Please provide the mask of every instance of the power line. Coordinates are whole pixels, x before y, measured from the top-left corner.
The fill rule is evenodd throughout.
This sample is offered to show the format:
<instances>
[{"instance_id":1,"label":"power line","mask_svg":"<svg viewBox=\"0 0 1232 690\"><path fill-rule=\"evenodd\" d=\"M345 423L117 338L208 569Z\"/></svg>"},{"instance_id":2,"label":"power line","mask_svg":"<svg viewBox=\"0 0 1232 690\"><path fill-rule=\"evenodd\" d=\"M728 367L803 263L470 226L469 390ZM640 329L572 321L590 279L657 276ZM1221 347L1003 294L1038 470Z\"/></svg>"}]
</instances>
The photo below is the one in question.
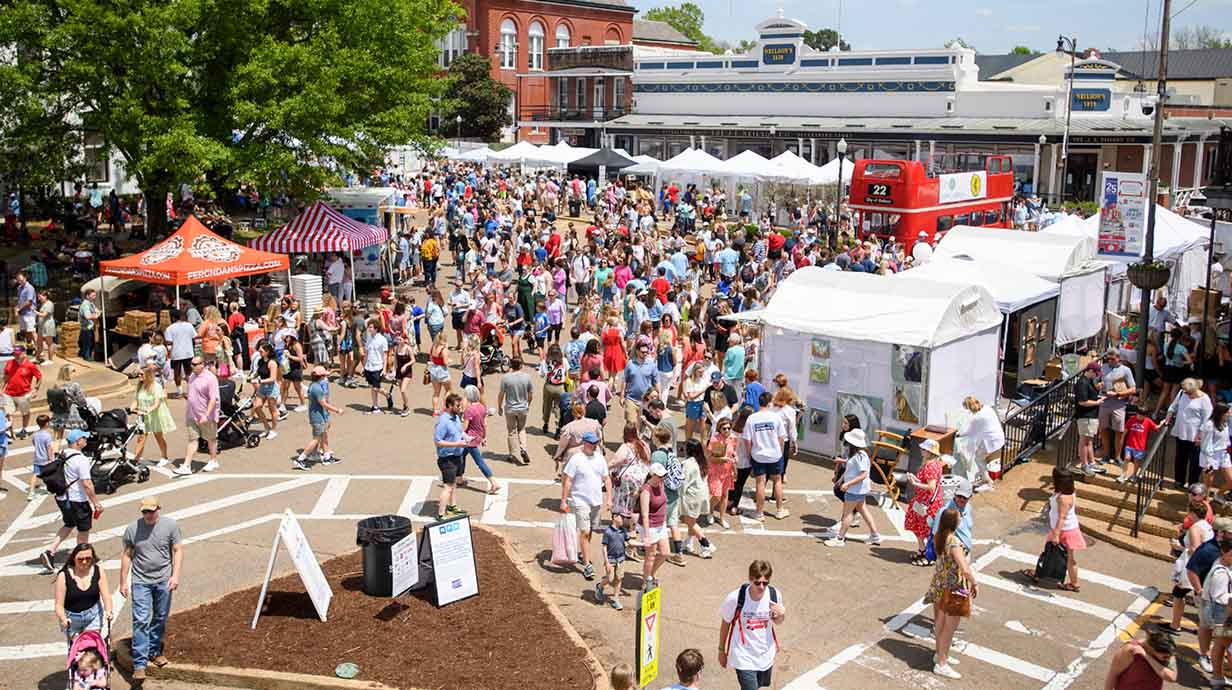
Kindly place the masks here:
<instances>
[{"instance_id":1,"label":"power line","mask_svg":"<svg viewBox=\"0 0 1232 690\"><path fill-rule=\"evenodd\" d=\"M1175 18L1183 12L1190 8L1198 2L1198 0L1190 0L1190 2L1180 9L1173 13L1172 12L1171 18Z\"/></svg>"}]
</instances>

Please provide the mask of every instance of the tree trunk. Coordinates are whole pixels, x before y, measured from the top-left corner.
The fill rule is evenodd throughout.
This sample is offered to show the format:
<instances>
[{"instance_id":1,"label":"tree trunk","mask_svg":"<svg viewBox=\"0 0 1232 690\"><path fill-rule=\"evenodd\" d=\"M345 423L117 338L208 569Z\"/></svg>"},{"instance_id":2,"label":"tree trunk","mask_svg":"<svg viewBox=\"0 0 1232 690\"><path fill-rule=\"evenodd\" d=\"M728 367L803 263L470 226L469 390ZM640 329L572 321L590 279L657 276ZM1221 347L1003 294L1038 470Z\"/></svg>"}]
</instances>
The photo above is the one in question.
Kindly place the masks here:
<instances>
[{"instance_id":1,"label":"tree trunk","mask_svg":"<svg viewBox=\"0 0 1232 690\"><path fill-rule=\"evenodd\" d=\"M149 240L153 242L163 239L168 233L168 222L166 198L169 190L165 184L159 184L156 186L142 185L142 190L145 195L146 209L145 219L146 233Z\"/></svg>"}]
</instances>

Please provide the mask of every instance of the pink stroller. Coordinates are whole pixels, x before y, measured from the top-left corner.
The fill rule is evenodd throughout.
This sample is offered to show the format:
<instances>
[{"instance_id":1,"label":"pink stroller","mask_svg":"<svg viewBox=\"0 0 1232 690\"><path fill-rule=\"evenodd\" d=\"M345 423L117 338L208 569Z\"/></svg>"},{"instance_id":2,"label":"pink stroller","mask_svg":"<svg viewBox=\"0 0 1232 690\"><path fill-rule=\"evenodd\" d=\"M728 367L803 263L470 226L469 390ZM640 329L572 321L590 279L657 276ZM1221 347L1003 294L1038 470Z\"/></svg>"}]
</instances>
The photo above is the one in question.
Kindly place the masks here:
<instances>
[{"instance_id":1,"label":"pink stroller","mask_svg":"<svg viewBox=\"0 0 1232 690\"><path fill-rule=\"evenodd\" d=\"M68 678L67 685L68 690L83 690L87 688L110 688L111 659L109 651L109 629L107 639L98 631L88 630L79 634L72 642L67 661ZM97 655L99 664L91 670L83 657L91 657Z\"/></svg>"}]
</instances>

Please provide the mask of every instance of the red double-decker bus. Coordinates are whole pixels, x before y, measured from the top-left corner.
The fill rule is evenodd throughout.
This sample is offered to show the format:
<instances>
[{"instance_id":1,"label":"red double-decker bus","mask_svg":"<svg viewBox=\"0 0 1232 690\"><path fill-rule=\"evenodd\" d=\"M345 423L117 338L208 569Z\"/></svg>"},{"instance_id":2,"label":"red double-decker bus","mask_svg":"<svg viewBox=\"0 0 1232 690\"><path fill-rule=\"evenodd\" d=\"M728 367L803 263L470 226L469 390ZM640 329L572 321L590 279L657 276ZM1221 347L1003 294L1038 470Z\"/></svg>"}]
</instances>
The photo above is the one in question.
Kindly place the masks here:
<instances>
[{"instance_id":1,"label":"red double-decker bus","mask_svg":"<svg viewBox=\"0 0 1232 690\"><path fill-rule=\"evenodd\" d=\"M944 157L929 171L920 161L867 159L855 161L848 203L855 215L854 221L861 238L874 233L881 239L892 234L909 252L922 231L930 242L955 225L1012 228L1009 205L1014 193L1013 165L1010 156L956 154Z\"/></svg>"}]
</instances>

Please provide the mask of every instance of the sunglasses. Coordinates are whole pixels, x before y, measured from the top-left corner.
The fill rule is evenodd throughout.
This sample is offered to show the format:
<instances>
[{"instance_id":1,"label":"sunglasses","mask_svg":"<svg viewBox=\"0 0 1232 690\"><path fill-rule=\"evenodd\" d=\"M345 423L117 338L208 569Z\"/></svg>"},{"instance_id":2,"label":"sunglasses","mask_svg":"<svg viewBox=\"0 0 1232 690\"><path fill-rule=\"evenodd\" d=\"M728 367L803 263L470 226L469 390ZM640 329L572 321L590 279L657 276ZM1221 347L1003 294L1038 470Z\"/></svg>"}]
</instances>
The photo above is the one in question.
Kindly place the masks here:
<instances>
[{"instance_id":1,"label":"sunglasses","mask_svg":"<svg viewBox=\"0 0 1232 690\"><path fill-rule=\"evenodd\" d=\"M752 581L751 582L752 585L763 587L769 585L769 579L761 579Z\"/></svg>"},{"instance_id":2,"label":"sunglasses","mask_svg":"<svg viewBox=\"0 0 1232 690\"><path fill-rule=\"evenodd\" d=\"M158 509L145 509L141 510L142 515L143 514L149 514L154 513L158 511Z\"/></svg>"}]
</instances>

